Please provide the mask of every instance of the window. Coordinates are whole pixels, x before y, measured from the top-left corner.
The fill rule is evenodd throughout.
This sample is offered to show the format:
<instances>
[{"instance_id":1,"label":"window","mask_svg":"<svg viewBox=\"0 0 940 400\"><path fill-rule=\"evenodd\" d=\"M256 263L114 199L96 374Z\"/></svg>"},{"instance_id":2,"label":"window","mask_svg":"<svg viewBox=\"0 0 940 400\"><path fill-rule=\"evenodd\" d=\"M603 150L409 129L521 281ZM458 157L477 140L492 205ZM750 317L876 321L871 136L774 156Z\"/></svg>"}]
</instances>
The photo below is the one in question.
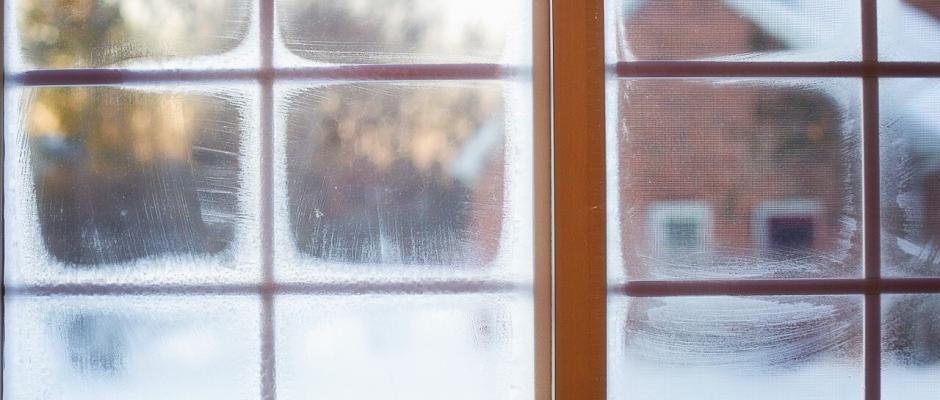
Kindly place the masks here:
<instances>
[{"instance_id":1,"label":"window","mask_svg":"<svg viewBox=\"0 0 940 400\"><path fill-rule=\"evenodd\" d=\"M368 0L94 0L88 1L14 0L5 5L4 144L4 399L166 398L221 399L363 398L545 398L549 374L548 224L547 139L547 1Z\"/></svg>"},{"instance_id":2,"label":"window","mask_svg":"<svg viewBox=\"0 0 940 400\"><path fill-rule=\"evenodd\" d=\"M821 214L818 203L812 200L791 199L787 200L765 202L755 213L754 221L756 242L760 251L773 257L783 259L798 257L804 257L817 249L820 245L817 240L821 235L822 230L818 219Z\"/></svg>"},{"instance_id":3,"label":"window","mask_svg":"<svg viewBox=\"0 0 940 400\"><path fill-rule=\"evenodd\" d=\"M933 0L786 1L782 0L258 0L12 0L4 11L4 398L393 398L682 399L690 398L933 399L940 370L940 221L940 129L936 117L940 63L940 10Z\"/></svg>"},{"instance_id":4,"label":"window","mask_svg":"<svg viewBox=\"0 0 940 400\"><path fill-rule=\"evenodd\" d=\"M606 108L606 146L589 146L589 153L606 161L607 280L605 358L591 358L589 362L607 365L607 399L767 398L924 399L935 397L934 389L921 389L940 376L934 349L940 341L934 320L938 299L932 165L937 145L935 107L938 42L931 33L940 27L937 2L905 0L839 1L610 0L605 2ZM643 256L643 237L633 233L639 211L658 198L681 198L710 205L709 254L703 259L664 261ZM602 307L596 297L582 296L593 307Z\"/></svg>"},{"instance_id":5,"label":"window","mask_svg":"<svg viewBox=\"0 0 940 400\"><path fill-rule=\"evenodd\" d=\"M700 202L658 202L651 205L649 213L648 235L652 240L652 251L662 256L675 258L692 257L707 250L706 240L710 235L710 226L707 206Z\"/></svg>"}]
</instances>

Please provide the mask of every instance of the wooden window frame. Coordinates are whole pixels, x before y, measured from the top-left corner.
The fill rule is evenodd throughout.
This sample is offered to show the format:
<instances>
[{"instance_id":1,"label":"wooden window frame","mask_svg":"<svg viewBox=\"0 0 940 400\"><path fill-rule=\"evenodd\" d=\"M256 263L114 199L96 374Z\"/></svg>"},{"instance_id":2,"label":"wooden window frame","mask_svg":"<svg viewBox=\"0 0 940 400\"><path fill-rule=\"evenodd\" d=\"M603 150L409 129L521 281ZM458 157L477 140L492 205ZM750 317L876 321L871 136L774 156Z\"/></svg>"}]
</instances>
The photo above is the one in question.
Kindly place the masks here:
<instances>
[{"instance_id":1,"label":"wooden window frame","mask_svg":"<svg viewBox=\"0 0 940 400\"><path fill-rule=\"evenodd\" d=\"M534 339L534 368L533 385L536 399L551 399L551 365L551 239L550 102L550 27L549 0L532 0L532 66L477 63L344 65L300 68L277 68L273 62L274 52L275 0L259 0L260 64L258 68L219 70L181 69L155 70L130 70L118 68L83 68L48 70L32 70L8 74L2 53L0 59L3 71L1 84L6 88L7 81L22 87L65 86L92 86L133 84L238 82L255 83L260 86L260 214L261 281L256 284L163 285L159 284L125 285L119 283L9 286L0 284L0 296L26 294L36 296L73 295L256 295L260 297L261 349L261 380L260 399L273 400L277 398L274 305L275 296L295 294L389 294L530 293L533 297ZM373 81L496 80L531 79L533 99L533 236L533 279L531 285L491 280L435 280L398 283L353 282L317 283L280 283L275 280L273 247L274 211L273 189L274 83L293 79L345 81ZM0 20L5 22L4 14L8 0L0 10ZM4 314L5 300L0 307L0 316ZM0 320L0 335L5 331ZM4 382L0 373L0 388Z\"/></svg>"},{"instance_id":2,"label":"wooden window frame","mask_svg":"<svg viewBox=\"0 0 940 400\"><path fill-rule=\"evenodd\" d=\"M606 399L606 379L613 379L606 374L606 309L608 296L650 297L687 296L845 295L864 295L864 400L881 399L881 296L885 294L940 294L940 278L885 278L881 277L879 131L879 79L893 77L940 77L940 62L882 62L878 60L877 0L861 0L862 60L855 62L720 62L698 61L642 61L605 63L604 0L555 0L553 4L554 165L555 370L556 400L597 400ZM633 281L608 286L606 282L605 191L604 171L605 167L605 83L608 79L629 78L723 78L759 77L856 78L862 80L863 138L864 276L857 279L727 280L687 281Z\"/></svg>"},{"instance_id":3,"label":"wooden window frame","mask_svg":"<svg viewBox=\"0 0 940 400\"><path fill-rule=\"evenodd\" d=\"M865 400L880 400L881 340L881 295L889 293L940 293L940 278L881 278L880 227L878 81L886 77L940 77L940 62L878 62L876 0L862 0L863 58L860 62L629 62L605 63L604 0L533 0L533 65L530 71L533 83L535 188L534 244L535 366L536 399L583 400L606 400L607 366L607 295L643 297L726 295L794 295L853 294L865 296ZM711 77L855 77L863 81L864 248L865 278L814 280L638 281L609 286L607 282L606 215L605 87L606 79L621 78ZM369 80L497 79L521 72L498 65L389 65L278 70L272 68L270 46L273 29L273 0L261 0L262 69L254 71L192 71L140 72L108 70L33 71L9 77L26 86L251 80L262 82L262 122L263 178L262 219L266 238L261 245L270 249L271 211L272 84L275 79L308 78ZM264 283L257 287L235 287L224 289L238 293L245 291L262 294L263 326L272 327L273 293L285 291L300 293L343 288L277 285L273 280L272 259L264 259ZM218 293L216 287L93 287L86 286L46 288L52 294L62 290L70 294L173 293L186 289L198 293ZM263 398L273 398L273 357L264 357ZM489 290L483 285L468 283L442 288L449 292ZM262 351L273 351L273 333L266 327ZM409 292L423 288L399 287L372 288L384 292ZM344 288L359 291L361 287Z\"/></svg>"}]
</instances>

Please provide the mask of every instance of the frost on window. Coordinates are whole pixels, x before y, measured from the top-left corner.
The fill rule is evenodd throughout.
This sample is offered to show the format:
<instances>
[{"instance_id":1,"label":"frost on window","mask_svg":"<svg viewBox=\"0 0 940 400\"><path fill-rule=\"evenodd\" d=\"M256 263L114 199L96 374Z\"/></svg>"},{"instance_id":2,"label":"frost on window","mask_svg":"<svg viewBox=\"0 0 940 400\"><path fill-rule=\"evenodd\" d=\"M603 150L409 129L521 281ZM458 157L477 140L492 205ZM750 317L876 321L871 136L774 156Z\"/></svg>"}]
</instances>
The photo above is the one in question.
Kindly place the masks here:
<instances>
[{"instance_id":1,"label":"frost on window","mask_svg":"<svg viewBox=\"0 0 940 400\"><path fill-rule=\"evenodd\" d=\"M614 14L612 31L617 47L617 58L624 61L645 60L690 60L709 59L742 61L771 60L794 61L812 61L859 60L861 52L859 14L859 2L838 0L794 1L770 0L614 0L615 6L610 8Z\"/></svg>"},{"instance_id":2,"label":"frost on window","mask_svg":"<svg viewBox=\"0 0 940 400\"><path fill-rule=\"evenodd\" d=\"M912 61L935 62L940 61L940 3L935 0L878 0L878 14L879 56L882 61Z\"/></svg>"},{"instance_id":3,"label":"frost on window","mask_svg":"<svg viewBox=\"0 0 940 400\"><path fill-rule=\"evenodd\" d=\"M107 398L131 398L144 400L172 398L185 399L257 399L260 392L259 306L254 297L106 296L75 296L41 297L15 296L6 300L6 325L4 349L4 398L22 400L37 399L87 400Z\"/></svg>"},{"instance_id":4,"label":"frost on window","mask_svg":"<svg viewBox=\"0 0 940 400\"><path fill-rule=\"evenodd\" d=\"M358 84L329 86L296 91L287 101L287 192L292 240L297 250L316 259L348 263L419 264L484 264L492 257L498 244L503 212L503 118L500 86L487 84L456 85Z\"/></svg>"},{"instance_id":5,"label":"frost on window","mask_svg":"<svg viewBox=\"0 0 940 400\"><path fill-rule=\"evenodd\" d=\"M219 54L239 47L248 34L253 6L247 0L99 0L77 1L47 0L16 0L12 2L15 29L11 33L19 42L19 52L12 55L14 66L20 63L37 68L75 68L109 66L115 64L131 65L140 60L164 61L171 58L187 58Z\"/></svg>"},{"instance_id":6,"label":"frost on window","mask_svg":"<svg viewBox=\"0 0 940 400\"><path fill-rule=\"evenodd\" d=\"M25 194L34 200L25 216L36 215L43 249L57 262L77 268L126 262L149 257L169 255L176 256L231 255L237 224L244 214L239 202L242 141L240 116L234 98L176 94L165 94L112 88L44 88L34 90L26 97L24 163L33 191ZM29 227L15 227L28 233Z\"/></svg>"},{"instance_id":7,"label":"frost on window","mask_svg":"<svg viewBox=\"0 0 940 400\"><path fill-rule=\"evenodd\" d=\"M534 387L532 364L534 350L531 301L517 296L467 295L423 295L417 296L285 296L278 299L277 328L276 334L278 398L372 399L377 398L408 399L458 399L463 400L532 398Z\"/></svg>"},{"instance_id":8,"label":"frost on window","mask_svg":"<svg viewBox=\"0 0 940 400\"><path fill-rule=\"evenodd\" d=\"M482 0L471 2L454 0L277 0L278 18L285 47L293 54L313 61L335 63L468 63L472 62L501 63L508 52L517 51L515 38L527 36L525 10L527 3L523 1Z\"/></svg>"},{"instance_id":9,"label":"frost on window","mask_svg":"<svg viewBox=\"0 0 940 400\"><path fill-rule=\"evenodd\" d=\"M926 400L936 398L937 392L936 382L940 374L940 321L937 317L940 313L940 295L891 295L882 297L882 347L883 351L882 358L882 398L889 400L909 399L914 400Z\"/></svg>"},{"instance_id":10,"label":"frost on window","mask_svg":"<svg viewBox=\"0 0 940 400\"><path fill-rule=\"evenodd\" d=\"M853 93L858 81L789 81L753 80L707 81L653 80L621 80L612 84L618 94L617 137L617 197L611 200L619 215L619 266L631 279L670 278L799 278L851 276L860 272L860 136L858 107Z\"/></svg>"},{"instance_id":11,"label":"frost on window","mask_svg":"<svg viewBox=\"0 0 940 400\"><path fill-rule=\"evenodd\" d=\"M940 117L937 112L940 102L940 79L888 79L881 82L881 107L882 239L883 265L887 274L897 276L940 276Z\"/></svg>"},{"instance_id":12,"label":"frost on window","mask_svg":"<svg viewBox=\"0 0 940 400\"><path fill-rule=\"evenodd\" d=\"M772 400L861 398L863 389L862 346L862 297L836 296L788 296L784 297L723 297L615 298L608 307L609 399L664 400L680 400L698 398L741 400L758 398Z\"/></svg>"}]
</instances>

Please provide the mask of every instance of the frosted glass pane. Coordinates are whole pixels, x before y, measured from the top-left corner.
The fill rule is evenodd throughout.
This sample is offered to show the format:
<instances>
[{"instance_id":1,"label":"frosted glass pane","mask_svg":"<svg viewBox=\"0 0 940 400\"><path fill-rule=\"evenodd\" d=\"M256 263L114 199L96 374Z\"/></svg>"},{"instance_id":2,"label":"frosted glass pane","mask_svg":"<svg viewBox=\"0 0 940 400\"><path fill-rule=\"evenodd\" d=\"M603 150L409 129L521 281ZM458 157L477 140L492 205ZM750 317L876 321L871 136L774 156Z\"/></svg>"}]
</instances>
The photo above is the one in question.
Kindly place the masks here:
<instances>
[{"instance_id":1,"label":"frosted glass pane","mask_svg":"<svg viewBox=\"0 0 940 400\"><path fill-rule=\"evenodd\" d=\"M861 245L860 142L859 82L855 80L647 80L620 80L611 82L609 146L614 162L609 168L610 195L611 279L699 279L848 277L860 274Z\"/></svg>"},{"instance_id":2,"label":"frosted glass pane","mask_svg":"<svg viewBox=\"0 0 940 400\"><path fill-rule=\"evenodd\" d=\"M879 55L882 61L928 61L935 62L940 61L940 2L933 0L878 0L878 15Z\"/></svg>"},{"instance_id":3,"label":"frosted glass pane","mask_svg":"<svg viewBox=\"0 0 940 400\"><path fill-rule=\"evenodd\" d=\"M838 296L826 297L794 297L713 297L639 298L611 297L608 309L608 399L655 400L720 399L724 400L863 399L862 336L862 298Z\"/></svg>"},{"instance_id":4,"label":"frosted glass pane","mask_svg":"<svg viewBox=\"0 0 940 400\"><path fill-rule=\"evenodd\" d=\"M940 391L940 316L940 295L892 295L883 297L882 360L882 398L886 400L922 400L935 399Z\"/></svg>"},{"instance_id":5,"label":"frosted glass pane","mask_svg":"<svg viewBox=\"0 0 940 400\"><path fill-rule=\"evenodd\" d=\"M861 54L859 1L838 0L790 1L772 0L609 0L611 14L608 25L609 40L616 45L616 57L620 60L689 60L710 59L744 61L812 61L858 60Z\"/></svg>"},{"instance_id":6,"label":"frosted glass pane","mask_svg":"<svg viewBox=\"0 0 940 400\"><path fill-rule=\"evenodd\" d=\"M489 295L380 296L326 297L285 296L277 299L277 387L279 400L320 398L327 399L502 399L531 398L534 389L532 303L524 297Z\"/></svg>"},{"instance_id":7,"label":"frosted glass pane","mask_svg":"<svg viewBox=\"0 0 940 400\"><path fill-rule=\"evenodd\" d=\"M937 111L940 107L940 79L889 79L881 81L881 117L882 262L884 274L891 276L940 276L940 120L937 116Z\"/></svg>"},{"instance_id":8,"label":"frosted glass pane","mask_svg":"<svg viewBox=\"0 0 940 400\"><path fill-rule=\"evenodd\" d=\"M470 2L462 0L276 0L278 21L284 49L279 54L278 62L290 65L304 64L299 58L325 63L516 63L529 63L531 37L530 12L531 2L515 0L481 0Z\"/></svg>"},{"instance_id":9,"label":"frosted glass pane","mask_svg":"<svg viewBox=\"0 0 940 400\"><path fill-rule=\"evenodd\" d=\"M492 276L490 266L507 265L495 269L506 270L519 267L520 276L528 278L531 274L523 245L529 236L515 233L530 229L531 214L525 211L531 202L531 146L522 148L531 138L525 112L515 109L523 104L515 85L498 82L438 82L430 83L367 83L286 87L279 93L278 164L286 166L277 182L278 263L285 274L297 276L330 270L340 273L354 273L362 279L384 280L390 272L412 276L452 276L456 273ZM513 153L511 160L503 155Z\"/></svg>"},{"instance_id":10,"label":"frosted glass pane","mask_svg":"<svg viewBox=\"0 0 940 400\"><path fill-rule=\"evenodd\" d=\"M76 1L44 0L13 0L11 36L6 38L15 42L12 62L14 66L45 68L72 68L105 66L112 65L145 66L176 59L180 66L184 58L201 67L223 66L221 61L207 62L196 57L215 55L245 47L238 52L242 57L229 57L223 67L249 66L257 64L257 43L245 43L252 29L254 3L247 0L98 0Z\"/></svg>"},{"instance_id":11,"label":"frosted glass pane","mask_svg":"<svg viewBox=\"0 0 940 400\"><path fill-rule=\"evenodd\" d=\"M4 379L3 396L8 400L85 399L199 399L257 399L260 392L259 306L254 297L8 297L5 306Z\"/></svg>"},{"instance_id":12,"label":"frosted glass pane","mask_svg":"<svg viewBox=\"0 0 940 400\"><path fill-rule=\"evenodd\" d=\"M254 270L256 247L255 186L244 183L255 176L257 152L251 149L256 131L249 119L251 102L247 94L221 89L162 91L143 88L27 88L14 92L7 119L12 135L8 135L5 190L7 202L5 247L8 283L27 282L59 282L196 281L201 283L208 279L249 279Z\"/></svg>"}]
</instances>

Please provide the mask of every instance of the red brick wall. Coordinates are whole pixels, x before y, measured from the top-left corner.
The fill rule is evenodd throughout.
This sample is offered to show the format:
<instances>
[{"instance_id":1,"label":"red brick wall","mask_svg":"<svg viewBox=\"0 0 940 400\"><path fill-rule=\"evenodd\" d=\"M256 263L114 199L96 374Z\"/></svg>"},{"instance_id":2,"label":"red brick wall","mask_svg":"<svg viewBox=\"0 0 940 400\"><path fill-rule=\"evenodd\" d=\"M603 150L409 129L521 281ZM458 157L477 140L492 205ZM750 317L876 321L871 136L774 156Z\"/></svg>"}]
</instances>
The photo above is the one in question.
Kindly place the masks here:
<instances>
[{"instance_id":1,"label":"red brick wall","mask_svg":"<svg viewBox=\"0 0 940 400\"><path fill-rule=\"evenodd\" d=\"M647 220L651 205L663 201L701 201L707 204L711 214L710 248L722 249L745 256L755 254L753 220L755 211L765 202L793 199L815 200L821 208L814 238L816 251L831 251L843 246L840 219L848 208L844 194L853 190L844 180L847 175L845 160L859 145L844 141L838 107L825 95L815 90L757 85L753 83L716 85L711 83L676 80L624 81L620 88L620 188L624 255L632 276L645 276L642 255L648 255L649 236ZM771 50L781 47L773 39L763 38L755 43L756 26L718 1L662 0L650 2L630 18L626 27L631 49L639 59L683 59Z\"/></svg>"},{"instance_id":2,"label":"red brick wall","mask_svg":"<svg viewBox=\"0 0 940 400\"><path fill-rule=\"evenodd\" d=\"M780 44L762 32L754 25L718 0L655 0L648 3L631 16L625 29L628 46L636 58L642 60L670 60L691 59L734 54L744 54L756 51L765 51L783 48Z\"/></svg>"}]
</instances>

